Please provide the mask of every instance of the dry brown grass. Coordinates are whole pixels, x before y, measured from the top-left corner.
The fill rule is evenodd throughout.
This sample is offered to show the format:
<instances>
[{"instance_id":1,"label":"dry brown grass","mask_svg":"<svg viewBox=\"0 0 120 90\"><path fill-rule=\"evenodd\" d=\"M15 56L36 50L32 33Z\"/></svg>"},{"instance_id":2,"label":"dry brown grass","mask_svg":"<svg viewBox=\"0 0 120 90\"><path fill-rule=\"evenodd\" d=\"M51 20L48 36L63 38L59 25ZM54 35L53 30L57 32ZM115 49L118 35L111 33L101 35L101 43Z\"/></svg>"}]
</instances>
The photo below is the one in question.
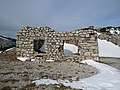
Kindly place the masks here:
<instances>
[{"instance_id":1,"label":"dry brown grass","mask_svg":"<svg viewBox=\"0 0 120 90\"><path fill-rule=\"evenodd\" d=\"M19 90L35 90L36 85L34 84L36 83L32 83L28 84Z\"/></svg>"},{"instance_id":2,"label":"dry brown grass","mask_svg":"<svg viewBox=\"0 0 120 90\"><path fill-rule=\"evenodd\" d=\"M15 82L19 82L19 80L13 79L7 79L0 81L3 83L11 82L14 83Z\"/></svg>"},{"instance_id":3,"label":"dry brown grass","mask_svg":"<svg viewBox=\"0 0 120 90\"><path fill-rule=\"evenodd\" d=\"M16 52L13 52L9 53L0 53L0 60L9 60L13 61L17 60L16 57Z\"/></svg>"},{"instance_id":4,"label":"dry brown grass","mask_svg":"<svg viewBox=\"0 0 120 90\"><path fill-rule=\"evenodd\" d=\"M12 87L8 86L6 86L0 89L1 90L12 90Z\"/></svg>"}]
</instances>

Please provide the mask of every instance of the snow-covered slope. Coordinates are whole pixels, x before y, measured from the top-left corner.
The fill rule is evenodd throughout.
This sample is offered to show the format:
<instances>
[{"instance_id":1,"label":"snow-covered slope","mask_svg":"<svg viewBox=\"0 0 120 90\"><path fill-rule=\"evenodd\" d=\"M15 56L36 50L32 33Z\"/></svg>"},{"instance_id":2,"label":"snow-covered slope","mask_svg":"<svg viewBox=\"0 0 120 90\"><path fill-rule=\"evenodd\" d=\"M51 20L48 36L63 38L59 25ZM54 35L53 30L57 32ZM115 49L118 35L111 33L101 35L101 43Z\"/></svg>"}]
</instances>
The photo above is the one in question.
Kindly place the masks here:
<instances>
[{"instance_id":1,"label":"snow-covered slope","mask_svg":"<svg viewBox=\"0 0 120 90\"><path fill-rule=\"evenodd\" d=\"M0 51L1 54L3 52L1 51Z\"/></svg>"},{"instance_id":2,"label":"snow-covered slope","mask_svg":"<svg viewBox=\"0 0 120 90\"><path fill-rule=\"evenodd\" d=\"M72 44L64 43L64 54L67 55L73 54L78 52L78 46Z\"/></svg>"},{"instance_id":3,"label":"snow-covered slope","mask_svg":"<svg viewBox=\"0 0 120 90\"><path fill-rule=\"evenodd\" d=\"M99 50L99 54L100 56L111 57L120 57L120 47L118 45L114 45L114 44L105 40L102 40L98 39Z\"/></svg>"},{"instance_id":4,"label":"snow-covered slope","mask_svg":"<svg viewBox=\"0 0 120 90\"><path fill-rule=\"evenodd\" d=\"M15 44L16 40L11 38L0 35L0 50L3 51L12 47L16 45Z\"/></svg>"},{"instance_id":5,"label":"snow-covered slope","mask_svg":"<svg viewBox=\"0 0 120 90\"><path fill-rule=\"evenodd\" d=\"M110 31L111 34L120 34L120 30L117 29L116 31L114 28L111 28Z\"/></svg>"}]
</instances>

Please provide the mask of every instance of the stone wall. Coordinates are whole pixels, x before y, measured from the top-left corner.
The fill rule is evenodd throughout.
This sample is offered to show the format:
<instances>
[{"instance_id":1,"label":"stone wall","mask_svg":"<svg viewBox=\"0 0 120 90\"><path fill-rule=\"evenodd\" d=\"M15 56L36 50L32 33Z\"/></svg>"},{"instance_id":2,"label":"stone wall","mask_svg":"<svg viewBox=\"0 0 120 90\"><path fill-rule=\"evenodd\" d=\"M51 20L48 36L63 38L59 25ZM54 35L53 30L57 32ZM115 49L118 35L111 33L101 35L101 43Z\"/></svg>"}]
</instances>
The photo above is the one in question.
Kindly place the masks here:
<instances>
[{"instance_id":1,"label":"stone wall","mask_svg":"<svg viewBox=\"0 0 120 90\"><path fill-rule=\"evenodd\" d=\"M72 58L74 61L76 58L80 60L79 61L87 59L90 59L99 60L98 44L97 40L98 36L97 35L92 29L84 30L81 29L75 30L71 32L56 32L52 29L48 27L23 27L17 34L16 49L17 53L17 57L28 57L37 59L42 60L46 60L50 59L58 61L59 60L68 60L66 59ZM64 54L64 45L65 41L67 43L73 44L78 46L78 53L77 53L74 55L69 55L69 56ZM43 53L35 51L36 47L41 47L41 45L38 45L40 40L43 41L44 39L45 47L45 52ZM43 43L43 42L40 43L44 44ZM38 43L37 41L38 39Z\"/></svg>"}]
</instances>

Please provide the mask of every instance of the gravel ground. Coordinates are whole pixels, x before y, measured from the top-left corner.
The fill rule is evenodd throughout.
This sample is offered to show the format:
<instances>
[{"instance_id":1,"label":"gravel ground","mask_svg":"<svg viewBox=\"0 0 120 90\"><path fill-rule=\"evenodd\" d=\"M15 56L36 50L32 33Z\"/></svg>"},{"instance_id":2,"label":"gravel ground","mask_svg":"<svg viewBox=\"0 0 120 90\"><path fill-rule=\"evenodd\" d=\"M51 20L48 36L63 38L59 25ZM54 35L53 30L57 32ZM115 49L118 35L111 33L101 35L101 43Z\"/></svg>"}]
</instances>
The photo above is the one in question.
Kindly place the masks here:
<instances>
[{"instance_id":1,"label":"gravel ground","mask_svg":"<svg viewBox=\"0 0 120 90\"><path fill-rule=\"evenodd\" d=\"M107 64L120 70L120 58L107 57L100 57L100 62L103 63Z\"/></svg>"},{"instance_id":2,"label":"gravel ground","mask_svg":"<svg viewBox=\"0 0 120 90\"><path fill-rule=\"evenodd\" d=\"M51 90L51 89L46 89L51 87L46 86L46 88L44 89L40 89L41 87L45 87L45 85L41 86L37 86L32 83L31 82L38 79L51 79L55 80L60 79L64 80L66 79L72 82L72 81L76 81L83 78L89 77L98 73L98 71L93 67L89 65L85 64L81 64L77 62L64 62L66 61L58 62L44 62L40 63L36 62L28 61L23 62L15 59L15 53L3 53L5 54L0 54L0 90L11 90L10 88L12 88L12 90L18 90L18 89L25 90ZM56 88L56 85L51 85L51 86L52 90L73 90L68 87L64 87L60 85L59 87L62 87L59 89L53 89ZM30 88L34 88L35 89L32 89ZM29 89L25 89L28 88L29 88ZM66 89L61 89L64 88ZM6 89L7 88L9 89Z\"/></svg>"}]
</instances>

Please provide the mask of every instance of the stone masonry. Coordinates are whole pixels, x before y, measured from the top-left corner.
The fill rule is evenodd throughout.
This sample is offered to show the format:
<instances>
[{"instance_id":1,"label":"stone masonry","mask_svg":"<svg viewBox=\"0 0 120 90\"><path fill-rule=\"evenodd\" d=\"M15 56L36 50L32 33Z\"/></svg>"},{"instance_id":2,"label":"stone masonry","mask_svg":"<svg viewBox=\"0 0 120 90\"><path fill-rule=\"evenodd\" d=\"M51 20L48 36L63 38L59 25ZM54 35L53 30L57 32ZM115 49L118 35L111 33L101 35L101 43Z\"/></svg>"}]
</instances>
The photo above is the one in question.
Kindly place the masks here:
<instances>
[{"instance_id":1,"label":"stone masonry","mask_svg":"<svg viewBox=\"0 0 120 90\"><path fill-rule=\"evenodd\" d=\"M63 60L69 60L67 59L79 60L79 61L87 59L99 60L98 42L97 41L98 37L96 33L95 33L93 29L79 29L69 32L57 32L52 29L53 28L47 27L24 27L17 33L16 37L17 35L16 45L16 49L17 57L29 57L31 59L44 60L42 61L49 60L56 60L54 61ZM78 46L78 52L76 54L72 55L65 55L64 52L64 43L74 44L74 45ZM43 45L44 43L45 45L45 52L41 51L39 51L39 47L40 49Z\"/></svg>"},{"instance_id":2,"label":"stone masonry","mask_svg":"<svg viewBox=\"0 0 120 90\"><path fill-rule=\"evenodd\" d=\"M120 48L120 34L113 34L103 33L99 35L98 38L102 40L106 40L113 43L114 44L119 46Z\"/></svg>"}]
</instances>

